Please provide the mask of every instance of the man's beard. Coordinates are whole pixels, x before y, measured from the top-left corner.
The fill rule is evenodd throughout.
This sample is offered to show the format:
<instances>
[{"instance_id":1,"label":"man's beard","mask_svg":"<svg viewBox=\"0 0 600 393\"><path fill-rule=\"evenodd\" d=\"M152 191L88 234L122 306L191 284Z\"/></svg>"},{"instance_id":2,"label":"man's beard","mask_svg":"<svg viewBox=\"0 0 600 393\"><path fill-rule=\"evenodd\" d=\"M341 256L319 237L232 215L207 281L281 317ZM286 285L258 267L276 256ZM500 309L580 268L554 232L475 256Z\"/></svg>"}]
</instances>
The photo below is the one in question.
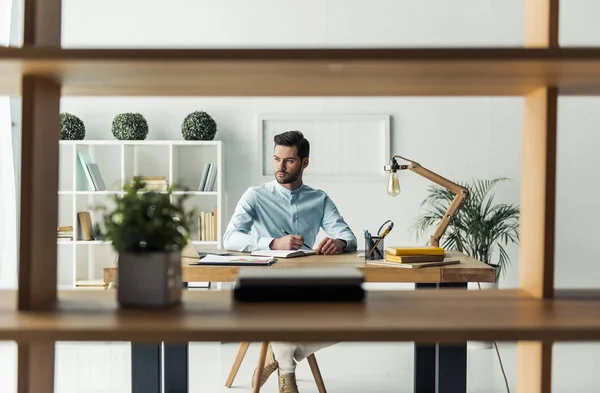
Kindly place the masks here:
<instances>
[{"instance_id":1,"label":"man's beard","mask_svg":"<svg viewBox=\"0 0 600 393\"><path fill-rule=\"evenodd\" d=\"M280 184L287 184L292 183L298 179L300 175L301 171L300 169L295 172L291 173L287 171L283 177L279 177L276 175L280 172L275 172L275 177L276 181Z\"/></svg>"}]
</instances>

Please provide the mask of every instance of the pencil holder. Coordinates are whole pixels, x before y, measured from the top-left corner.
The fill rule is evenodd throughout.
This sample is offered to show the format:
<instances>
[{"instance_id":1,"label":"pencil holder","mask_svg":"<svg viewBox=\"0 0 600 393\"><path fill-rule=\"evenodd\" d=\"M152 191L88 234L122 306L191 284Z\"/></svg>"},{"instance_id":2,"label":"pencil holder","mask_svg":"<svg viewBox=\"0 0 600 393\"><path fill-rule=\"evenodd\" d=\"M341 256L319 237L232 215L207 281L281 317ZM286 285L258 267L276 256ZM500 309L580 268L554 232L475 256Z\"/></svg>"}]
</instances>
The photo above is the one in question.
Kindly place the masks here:
<instances>
[{"instance_id":1,"label":"pencil holder","mask_svg":"<svg viewBox=\"0 0 600 393\"><path fill-rule=\"evenodd\" d=\"M365 260L376 260L385 259L384 239L380 237L376 236L371 236L369 237L365 237Z\"/></svg>"}]
</instances>

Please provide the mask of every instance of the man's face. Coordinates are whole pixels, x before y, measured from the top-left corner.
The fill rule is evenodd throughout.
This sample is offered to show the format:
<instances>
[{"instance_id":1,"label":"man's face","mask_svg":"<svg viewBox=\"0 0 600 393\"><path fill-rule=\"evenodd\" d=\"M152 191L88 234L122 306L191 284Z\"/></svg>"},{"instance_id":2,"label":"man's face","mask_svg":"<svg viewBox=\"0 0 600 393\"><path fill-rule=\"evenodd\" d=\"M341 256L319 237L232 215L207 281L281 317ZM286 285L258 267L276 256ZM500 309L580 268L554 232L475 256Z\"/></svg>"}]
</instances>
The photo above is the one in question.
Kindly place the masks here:
<instances>
[{"instance_id":1,"label":"man's face","mask_svg":"<svg viewBox=\"0 0 600 393\"><path fill-rule=\"evenodd\" d=\"M274 174L278 183L283 184L287 184L292 183L302 176L303 169L305 167L297 154L297 149L295 146L289 147L288 146L276 145L274 150L273 161ZM308 164L308 159L306 158L303 160Z\"/></svg>"}]
</instances>

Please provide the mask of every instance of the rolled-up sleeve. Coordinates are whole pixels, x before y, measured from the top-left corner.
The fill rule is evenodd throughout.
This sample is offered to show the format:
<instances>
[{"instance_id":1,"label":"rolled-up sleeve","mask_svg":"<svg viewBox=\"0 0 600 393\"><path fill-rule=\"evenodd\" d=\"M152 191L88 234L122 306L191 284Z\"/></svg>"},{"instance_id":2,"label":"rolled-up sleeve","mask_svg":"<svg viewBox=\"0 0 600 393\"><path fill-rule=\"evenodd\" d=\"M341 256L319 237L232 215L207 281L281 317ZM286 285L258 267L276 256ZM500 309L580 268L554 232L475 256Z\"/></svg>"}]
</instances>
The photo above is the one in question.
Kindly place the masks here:
<instances>
[{"instance_id":1,"label":"rolled-up sleeve","mask_svg":"<svg viewBox=\"0 0 600 393\"><path fill-rule=\"evenodd\" d=\"M340 239L346 241L346 245L343 251L355 251L357 248L357 241L355 236L339 212L336 206L329 196L326 196L325 201L323 218L321 226L330 238L335 239Z\"/></svg>"},{"instance_id":2,"label":"rolled-up sleeve","mask_svg":"<svg viewBox=\"0 0 600 393\"><path fill-rule=\"evenodd\" d=\"M263 237L250 234L253 224L256 219L256 212L254 208L255 204L255 194L250 187L240 199L237 205L233 215L229 222L223 237L223 244L224 248L231 251L248 252L261 249L269 249L273 238L267 237Z\"/></svg>"}]
</instances>

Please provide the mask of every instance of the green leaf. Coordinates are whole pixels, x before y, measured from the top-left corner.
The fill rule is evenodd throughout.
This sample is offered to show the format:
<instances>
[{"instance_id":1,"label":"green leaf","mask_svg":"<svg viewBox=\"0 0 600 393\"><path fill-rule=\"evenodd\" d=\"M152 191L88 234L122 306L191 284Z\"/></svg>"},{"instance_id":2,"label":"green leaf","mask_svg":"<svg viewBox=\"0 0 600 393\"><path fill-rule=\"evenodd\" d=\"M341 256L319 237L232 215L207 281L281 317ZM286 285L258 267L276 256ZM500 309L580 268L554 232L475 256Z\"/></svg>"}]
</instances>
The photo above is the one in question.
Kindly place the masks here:
<instances>
[{"instance_id":1,"label":"green leaf","mask_svg":"<svg viewBox=\"0 0 600 393\"><path fill-rule=\"evenodd\" d=\"M462 206L450 223L440 242L441 246L447 249L460 251L491 265L497 250L499 268L504 274L504 270L510 263L510 259L505 249L508 244L519 244L519 227L520 211L519 206L512 204L496 204L494 190L496 186L503 182L510 181L505 176L493 179L475 180L470 183L455 182L469 190L469 194ZM436 185L428 186L426 198L421 202L421 208L425 211L411 223L410 230L420 239L430 235L441 221L455 196L451 191Z\"/></svg>"},{"instance_id":2,"label":"green leaf","mask_svg":"<svg viewBox=\"0 0 600 393\"><path fill-rule=\"evenodd\" d=\"M124 186L124 194L121 198L117 195L113 196L116 208L109 210L103 206L96 209L103 212L102 219L96 226L96 231L101 238L112 241L113 248L119 253L130 252L166 252L182 250L188 242L190 229L195 221L196 213L194 209L187 209L184 204L190 196L186 194L173 196L172 192L175 186L171 186L166 193L142 191L145 183L138 179L134 179L132 183Z\"/></svg>"}]
</instances>

